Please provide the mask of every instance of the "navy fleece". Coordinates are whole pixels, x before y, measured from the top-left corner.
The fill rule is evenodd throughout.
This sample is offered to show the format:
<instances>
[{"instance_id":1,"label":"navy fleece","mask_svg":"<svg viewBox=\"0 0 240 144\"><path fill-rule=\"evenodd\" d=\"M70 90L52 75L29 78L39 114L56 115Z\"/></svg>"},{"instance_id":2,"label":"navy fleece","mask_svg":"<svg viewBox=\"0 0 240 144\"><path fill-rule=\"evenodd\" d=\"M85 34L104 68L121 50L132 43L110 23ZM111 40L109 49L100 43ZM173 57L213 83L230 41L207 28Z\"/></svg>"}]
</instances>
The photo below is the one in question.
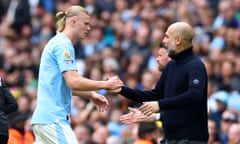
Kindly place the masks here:
<instances>
[{"instance_id":1,"label":"navy fleece","mask_svg":"<svg viewBox=\"0 0 240 144\"><path fill-rule=\"evenodd\" d=\"M134 90L127 87L122 87L120 94L132 100L137 102L150 101L158 100L165 134L165 138L169 140L178 140L185 139L199 141L208 141L207 114L207 76L206 71L204 65L201 61L197 56L193 54L192 49L193 48L189 48L184 51L176 55L172 58L173 60L169 62L163 72L161 77L158 82L156 86L153 90L147 91Z\"/></svg>"}]
</instances>

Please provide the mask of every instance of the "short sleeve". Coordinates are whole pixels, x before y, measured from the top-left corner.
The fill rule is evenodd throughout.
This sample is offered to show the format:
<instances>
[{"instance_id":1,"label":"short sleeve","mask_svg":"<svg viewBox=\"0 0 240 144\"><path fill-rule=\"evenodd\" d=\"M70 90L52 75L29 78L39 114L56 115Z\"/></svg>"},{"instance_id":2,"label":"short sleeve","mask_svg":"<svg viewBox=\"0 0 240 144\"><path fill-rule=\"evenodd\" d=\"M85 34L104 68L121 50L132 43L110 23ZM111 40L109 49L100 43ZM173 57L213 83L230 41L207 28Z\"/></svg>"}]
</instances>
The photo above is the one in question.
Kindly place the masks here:
<instances>
[{"instance_id":1,"label":"short sleeve","mask_svg":"<svg viewBox=\"0 0 240 144\"><path fill-rule=\"evenodd\" d=\"M63 47L57 47L56 52L55 50L55 54L57 62L57 63L59 66L61 72L67 71L70 70L76 70L77 72L77 67L75 59L75 53L73 47L65 47L61 46Z\"/></svg>"}]
</instances>

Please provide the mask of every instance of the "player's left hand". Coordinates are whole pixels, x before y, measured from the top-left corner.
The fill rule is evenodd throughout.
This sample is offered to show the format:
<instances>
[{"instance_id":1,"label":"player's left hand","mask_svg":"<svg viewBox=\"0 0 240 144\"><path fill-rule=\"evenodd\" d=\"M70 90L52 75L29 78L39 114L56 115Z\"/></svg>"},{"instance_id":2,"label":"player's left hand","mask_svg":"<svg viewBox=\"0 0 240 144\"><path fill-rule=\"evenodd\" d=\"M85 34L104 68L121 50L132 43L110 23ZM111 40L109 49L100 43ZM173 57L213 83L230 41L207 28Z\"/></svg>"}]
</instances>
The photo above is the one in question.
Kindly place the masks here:
<instances>
[{"instance_id":1,"label":"player's left hand","mask_svg":"<svg viewBox=\"0 0 240 144\"><path fill-rule=\"evenodd\" d=\"M107 99L102 95L98 94L99 93L94 92L91 98L91 101L95 104L96 108L100 111L104 111L108 109L109 105L109 103Z\"/></svg>"}]
</instances>

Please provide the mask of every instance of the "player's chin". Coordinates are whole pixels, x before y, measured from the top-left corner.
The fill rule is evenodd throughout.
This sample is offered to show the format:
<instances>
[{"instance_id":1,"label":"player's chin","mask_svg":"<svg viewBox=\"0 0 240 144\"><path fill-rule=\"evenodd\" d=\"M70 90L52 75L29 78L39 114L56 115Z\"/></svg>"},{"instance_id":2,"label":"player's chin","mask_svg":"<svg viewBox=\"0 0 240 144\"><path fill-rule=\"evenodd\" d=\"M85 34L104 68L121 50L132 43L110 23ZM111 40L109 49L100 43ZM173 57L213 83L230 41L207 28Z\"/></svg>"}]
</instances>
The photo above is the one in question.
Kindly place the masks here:
<instances>
[{"instance_id":1,"label":"player's chin","mask_svg":"<svg viewBox=\"0 0 240 144\"><path fill-rule=\"evenodd\" d=\"M84 32L83 35L84 38L88 36L89 32Z\"/></svg>"},{"instance_id":2,"label":"player's chin","mask_svg":"<svg viewBox=\"0 0 240 144\"><path fill-rule=\"evenodd\" d=\"M85 39L87 35L88 34L83 33L82 35L79 35L80 40L81 39Z\"/></svg>"},{"instance_id":3,"label":"player's chin","mask_svg":"<svg viewBox=\"0 0 240 144\"><path fill-rule=\"evenodd\" d=\"M82 36L79 36L81 40L85 38L87 36L84 35L80 35Z\"/></svg>"}]
</instances>

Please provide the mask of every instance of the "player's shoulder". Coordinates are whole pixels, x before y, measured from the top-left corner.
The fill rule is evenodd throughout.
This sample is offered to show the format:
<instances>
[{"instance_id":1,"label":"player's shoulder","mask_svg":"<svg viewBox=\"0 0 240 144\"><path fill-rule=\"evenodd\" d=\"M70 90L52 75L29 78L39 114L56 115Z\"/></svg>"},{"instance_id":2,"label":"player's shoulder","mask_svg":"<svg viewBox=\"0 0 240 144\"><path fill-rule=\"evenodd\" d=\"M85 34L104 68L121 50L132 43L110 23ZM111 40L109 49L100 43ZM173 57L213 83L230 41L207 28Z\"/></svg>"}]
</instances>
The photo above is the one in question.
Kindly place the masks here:
<instances>
[{"instance_id":1,"label":"player's shoulder","mask_svg":"<svg viewBox=\"0 0 240 144\"><path fill-rule=\"evenodd\" d=\"M67 37L60 33L57 33L51 40L52 43L56 45L66 45L68 43L69 45L69 39L67 38L65 38Z\"/></svg>"},{"instance_id":2,"label":"player's shoulder","mask_svg":"<svg viewBox=\"0 0 240 144\"><path fill-rule=\"evenodd\" d=\"M62 48L71 47L71 44L68 39L61 34L56 34L49 42L49 46L54 49L54 48L58 48L58 49Z\"/></svg>"}]
</instances>

